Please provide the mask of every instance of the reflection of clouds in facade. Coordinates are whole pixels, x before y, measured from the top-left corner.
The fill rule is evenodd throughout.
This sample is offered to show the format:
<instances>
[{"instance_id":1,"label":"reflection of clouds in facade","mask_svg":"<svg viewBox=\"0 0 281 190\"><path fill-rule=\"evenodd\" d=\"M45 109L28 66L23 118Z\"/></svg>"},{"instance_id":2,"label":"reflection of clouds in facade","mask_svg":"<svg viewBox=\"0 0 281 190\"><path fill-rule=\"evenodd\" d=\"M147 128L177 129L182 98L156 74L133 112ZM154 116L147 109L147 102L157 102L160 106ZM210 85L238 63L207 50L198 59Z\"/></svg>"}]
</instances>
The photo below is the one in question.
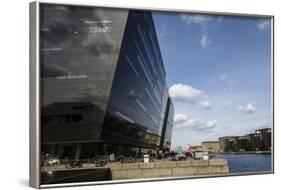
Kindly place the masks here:
<instances>
[{"instance_id":1,"label":"reflection of clouds in facade","mask_svg":"<svg viewBox=\"0 0 281 190\"><path fill-rule=\"evenodd\" d=\"M58 64L42 64L42 71L43 71L41 75L42 78L56 77L61 76L67 76L71 74L69 70L68 70L64 67L63 67Z\"/></svg>"},{"instance_id":2,"label":"reflection of clouds in facade","mask_svg":"<svg viewBox=\"0 0 281 190\"><path fill-rule=\"evenodd\" d=\"M84 72L87 71L86 67L88 67L99 58L103 58L104 54L117 53L118 47L121 44L115 41L112 36L115 31L112 31L112 17L123 18L120 13L126 15L125 12L113 10L95 9L71 7L54 6L57 8L47 7L43 7L48 11L43 11L42 19L44 21L41 27L42 41L42 58L46 67L51 69L52 75L57 74L70 74L70 71L75 72L79 71L76 68L80 65L84 67ZM107 57L107 61L103 64L111 64L113 60ZM111 14L107 14L108 11L112 12ZM80 74L88 74L86 73L77 73Z\"/></svg>"},{"instance_id":3,"label":"reflection of clouds in facade","mask_svg":"<svg viewBox=\"0 0 281 190\"><path fill-rule=\"evenodd\" d=\"M41 17L42 21L41 28L41 61L42 63L41 76L46 79L54 79L42 81L42 86L50 90L49 96L43 96L45 101L41 102L45 105L52 103L53 99L57 101L91 101L99 106L104 110L113 77L113 73L117 59L117 54L121 45L121 36L124 29L125 19L127 15L126 11L106 9L69 6L49 5L42 6ZM58 93L58 89L64 90L64 93ZM111 28L114 23L115 28ZM95 68L92 67L95 63ZM53 80L60 80L56 82Z\"/></svg>"}]
</instances>

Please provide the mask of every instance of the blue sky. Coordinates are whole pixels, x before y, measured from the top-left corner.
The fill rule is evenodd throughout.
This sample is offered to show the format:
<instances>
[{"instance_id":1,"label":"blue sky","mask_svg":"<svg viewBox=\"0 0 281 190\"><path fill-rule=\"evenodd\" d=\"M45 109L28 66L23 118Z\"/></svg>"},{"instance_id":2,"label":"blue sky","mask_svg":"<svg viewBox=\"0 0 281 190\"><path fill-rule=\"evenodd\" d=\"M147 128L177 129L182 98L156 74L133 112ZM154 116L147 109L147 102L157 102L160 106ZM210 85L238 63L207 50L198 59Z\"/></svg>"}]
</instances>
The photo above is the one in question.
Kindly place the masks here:
<instances>
[{"instance_id":1,"label":"blue sky","mask_svg":"<svg viewBox=\"0 0 281 190\"><path fill-rule=\"evenodd\" d=\"M164 63L167 75L166 78L171 96L175 106L175 111L174 128L172 140L172 148L179 146L185 148L190 145L199 144L203 141L210 140L217 140L218 137L228 135L241 135L252 132L256 129L264 127L271 127L271 27L270 20L245 17L223 16L217 16L194 14L187 14L154 12L153 17Z\"/></svg>"}]
</instances>

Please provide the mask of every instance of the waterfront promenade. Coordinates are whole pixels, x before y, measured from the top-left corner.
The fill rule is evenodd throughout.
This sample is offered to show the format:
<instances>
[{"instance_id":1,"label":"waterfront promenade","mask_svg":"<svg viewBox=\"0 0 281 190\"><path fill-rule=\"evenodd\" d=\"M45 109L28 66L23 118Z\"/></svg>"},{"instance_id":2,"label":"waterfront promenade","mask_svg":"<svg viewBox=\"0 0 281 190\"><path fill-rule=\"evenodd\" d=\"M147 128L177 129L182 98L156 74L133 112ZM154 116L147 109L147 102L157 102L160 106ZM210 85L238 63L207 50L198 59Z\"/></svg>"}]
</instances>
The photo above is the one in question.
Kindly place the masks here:
<instances>
[{"instance_id":1,"label":"waterfront promenade","mask_svg":"<svg viewBox=\"0 0 281 190\"><path fill-rule=\"evenodd\" d=\"M77 168L67 169L62 165L59 166L50 170L42 170L41 174L42 184L61 183L88 181L99 181L114 180L137 179L141 179L167 177L165 178L174 177L188 177L202 175L207 175L228 174L229 172L228 164L226 159L219 159L215 159L203 160L195 160L173 161L164 161L160 160L153 162L143 163L145 162L127 163L121 163L117 162L113 163L110 163L103 167L94 167L88 164L83 166L82 168Z\"/></svg>"},{"instance_id":2,"label":"waterfront promenade","mask_svg":"<svg viewBox=\"0 0 281 190\"><path fill-rule=\"evenodd\" d=\"M110 168L112 180L129 179L153 178L166 177L190 176L201 175L205 175L228 174L229 171L227 160L223 159L212 159L208 160L196 160L174 161L161 161L146 163L132 163L122 164L116 163L108 164L107 167Z\"/></svg>"}]
</instances>

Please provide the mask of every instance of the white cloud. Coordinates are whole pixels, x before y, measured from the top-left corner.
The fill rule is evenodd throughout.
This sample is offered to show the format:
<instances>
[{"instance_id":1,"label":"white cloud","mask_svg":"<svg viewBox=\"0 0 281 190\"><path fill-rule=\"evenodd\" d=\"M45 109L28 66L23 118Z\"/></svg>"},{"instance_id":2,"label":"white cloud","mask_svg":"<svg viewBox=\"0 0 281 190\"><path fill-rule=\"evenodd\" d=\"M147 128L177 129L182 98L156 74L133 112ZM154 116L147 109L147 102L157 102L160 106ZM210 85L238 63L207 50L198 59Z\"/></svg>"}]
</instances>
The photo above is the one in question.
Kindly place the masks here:
<instances>
[{"instance_id":1,"label":"white cloud","mask_svg":"<svg viewBox=\"0 0 281 190\"><path fill-rule=\"evenodd\" d=\"M225 80L228 76L228 74L226 73L223 74L219 76L221 77L218 77L222 80Z\"/></svg>"},{"instance_id":2,"label":"white cloud","mask_svg":"<svg viewBox=\"0 0 281 190\"><path fill-rule=\"evenodd\" d=\"M254 113L256 110L256 103L254 102L250 102L252 103L249 103L245 105L241 105L237 106L237 110L245 113Z\"/></svg>"},{"instance_id":3,"label":"white cloud","mask_svg":"<svg viewBox=\"0 0 281 190\"><path fill-rule=\"evenodd\" d=\"M205 110L210 110L211 108L211 104L209 100L208 101L209 97L201 90L199 90L189 85L185 84L177 83L179 84L174 84L170 87L169 92L170 95L174 101L181 103L194 103L198 105Z\"/></svg>"},{"instance_id":4,"label":"white cloud","mask_svg":"<svg viewBox=\"0 0 281 190\"><path fill-rule=\"evenodd\" d=\"M208 34L203 34L207 32L208 32L208 23L213 23L217 22L218 23L222 22L223 18L223 16L212 16L201 14L181 14L180 17L186 24L199 24L202 29L202 31L203 35L201 36L200 43L203 48L205 48L211 45L211 40Z\"/></svg>"},{"instance_id":5,"label":"white cloud","mask_svg":"<svg viewBox=\"0 0 281 190\"><path fill-rule=\"evenodd\" d=\"M180 16L182 20L186 22L188 24L194 23L199 24L203 24L209 22L211 19L211 17L206 15L192 14L194 15L183 14Z\"/></svg>"},{"instance_id":6,"label":"white cloud","mask_svg":"<svg viewBox=\"0 0 281 190\"><path fill-rule=\"evenodd\" d=\"M184 122L188 119L188 116L184 114L176 114L174 117L174 124L178 124Z\"/></svg>"},{"instance_id":7,"label":"white cloud","mask_svg":"<svg viewBox=\"0 0 281 190\"><path fill-rule=\"evenodd\" d=\"M170 96L176 101L187 102L193 101L197 98L201 96L203 96L203 91L196 89L189 85L185 84L184 84L178 83L180 84L174 84L170 87L169 92Z\"/></svg>"},{"instance_id":8,"label":"white cloud","mask_svg":"<svg viewBox=\"0 0 281 190\"><path fill-rule=\"evenodd\" d=\"M202 106L200 107L202 107L207 110L210 110L211 108L211 104L208 100L204 100L206 101L202 101L198 103Z\"/></svg>"},{"instance_id":9,"label":"white cloud","mask_svg":"<svg viewBox=\"0 0 281 190\"><path fill-rule=\"evenodd\" d=\"M197 24L204 24L209 22L213 20L218 21L216 22L221 22L223 20L223 16L212 16L200 14L182 14L181 13L180 18L188 24L194 23Z\"/></svg>"},{"instance_id":10,"label":"white cloud","mask_svg":"<svg viewBox=\"0 0 281 190\"><path fill-rule=\"evenodd\" d=\"M206 125L207 128L214 128L217 124L217 120L210 120L212 121L207 121L205 125Z\"/></svg>"},{"instance_id":11,"label":"white cloud","mask_svg":"<svg viewBox=\"0 0 281 190\"><path fill-rule=\"evenodd\" d=\"M270 28L271 25L270 20L266 19L266 20L259 21L257 24L257 27L261 30L267 29Z\"/></svg>"},{"instance_id":12,"label":"white cloud","mask_svg":"<svg viewBox=\"0 0 281 190\"><path fill-rule=\"evenodd\" d=\"M207 35L209 34L204 34L208 31L207 24L208 23L213 20L214 20L212 16L205 15L201 14L181 14L180 17L182 20L188 24L192 24L192 23L196 24L200 24L203 31L203 35L201 37L200 41L200 45L204 48L205 48L211 45L211 41L209 36ZM219 22L220 22L222 18L218 17L217 20Z\"/></svg>"},{"instance_id":13,"label":"white cloud","mask_svg":"<svg viewBox=\"0 0 281 190\"><path fill-rule=\"evenodd\" d=\"M203 34L201 38L200 43L203 48L205 48L211 45L211 41L208 35L207 34Z\"/></svg>"},{"instance_id":14,"label":"white cloud","mask_svg":"<svg viewBox=\"0 0 281 190\"><path fill-rule=\"evenodd\" d=\"M216 127L217 123L218 123L217 120L214 120L204 121L200 119L192 119L187 116L188 115L182 114L176 114L174 118L174 129L176 130L187 129L191 129L197 131L203 131L210 130Z\"/></svg>"}]
</instances>

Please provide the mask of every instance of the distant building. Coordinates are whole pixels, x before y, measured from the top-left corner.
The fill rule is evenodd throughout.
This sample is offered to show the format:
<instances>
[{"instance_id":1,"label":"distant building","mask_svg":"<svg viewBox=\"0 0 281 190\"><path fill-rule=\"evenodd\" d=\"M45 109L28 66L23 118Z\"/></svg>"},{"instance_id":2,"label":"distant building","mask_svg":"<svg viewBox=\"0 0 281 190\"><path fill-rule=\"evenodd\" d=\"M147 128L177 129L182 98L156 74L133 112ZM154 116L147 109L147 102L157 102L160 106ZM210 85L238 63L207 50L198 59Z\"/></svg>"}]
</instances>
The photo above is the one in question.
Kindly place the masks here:
<instances>
[{"instance_id":1,"label":"distant building","mask_svg":"<svg viewBox=\"0 0 281 190\"><path fill-rule=\"evenodd\" d=\"M226 137L221 137L219 138L219 142L220 152L237 152L238 150L238 136L224 136Z\"/></svg>"},{"instance_id":2,"label":"distant building","mask_svg":"<svg viewBox=\"0 0 281 190\"><path fill-rule=\"evenodd\" d=\"M249 133L251 134L247 134L246 137L248 138L249 144L249 149L250 151L254 151L258 150L258 138L256 134L257 133Z\"/></svg>"},{"instance_id":3,"label":"distant building","mask_svg":"<svg viewBox=\"0 0 281 190\"><path fill-rule=\"evenodd\" d=\"M259 129L257 130L253 133L247 134L243 136L230 136L220 137L219 140L219 144L220 152L233 152L254 151L271 151L271 139L272 141L271 134L271 129L269 128L262 128L264 129ZM202 142L203 149L204 151L204 147Z\"/></svg>"},{"instance_id":4,"label":"distant building","mask_svg":"<svg viewBox=\"0 0 281 190\"><path fill-rule=\"evenodd\" d=\"M189 145L188 152L192 152L203 151L202 146L198 145L191 145L190 147Z\"/></svg>"},{"instance_id":5,"label":"distant building","mask_svg":"<svg viewBox=\"0 0 281 190\"><path fill-rule=\"evenodd\" d=\"M202 149L203 151L214 152L220 152L219 141L206 141L201 143Z\"/></svg>"},{"instance_id":6,"label":"distant building","mask_svg":"<svg viewBox=\"0 0 281 190\"><path fill-rule=\"evenodd\" d=\"M264 129L260 129L255 131L257 142L257 149L261 151L267 151L271 150L271 129L269 128L262 128Z\"/></svg>"},{"instance_id":7,"label":"distant building","mask_svg":"<svg viewBox=\"0 0 281 190\"><path fill-rule=\"evenodd\" d=\"M249 143L249 149L253 151L270 151L271 149L271 129L269 128L264 128L262 129L256 130L255 133L247 134L246 136L248 137Z\"/></svg>"},{"instance_id":8,"label":"distant building","mask_svg":"<svg viewBox=\"0 0 281 190\"><path fill-rule=\"evenodd\" d=\"M237 144L238 146L238 151L240 152L245 151L249 151L251 150L249 141L249 137L245 135L246 136L240 136L239 135Z\"/></svg>"}]
</instances>

